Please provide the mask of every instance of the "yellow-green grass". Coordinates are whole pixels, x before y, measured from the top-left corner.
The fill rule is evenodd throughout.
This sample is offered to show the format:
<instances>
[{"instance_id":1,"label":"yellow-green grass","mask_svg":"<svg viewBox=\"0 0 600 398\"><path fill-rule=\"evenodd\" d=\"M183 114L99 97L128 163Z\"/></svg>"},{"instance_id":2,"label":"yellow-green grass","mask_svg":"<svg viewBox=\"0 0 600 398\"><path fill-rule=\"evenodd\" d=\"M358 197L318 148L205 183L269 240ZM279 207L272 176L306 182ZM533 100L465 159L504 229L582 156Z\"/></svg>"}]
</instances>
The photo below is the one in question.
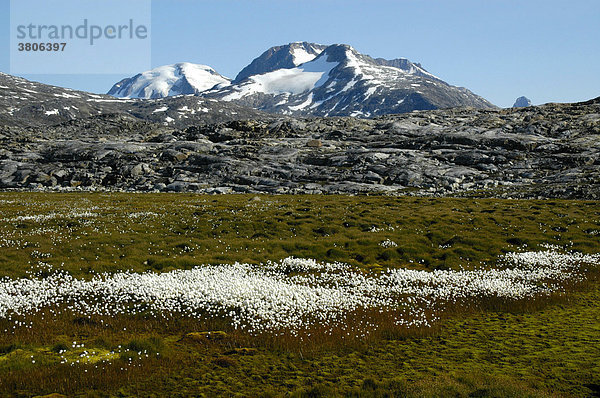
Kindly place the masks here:
<instances>
[{"instance_id":1,"label":"yellow-green grass","mask_svg":"<svg viewBox=\"0 0 600 398\"><path fill-rule=\"evenodd\" d=\"M57 317L32 315L33 329L23 328L0 335L0 394L29 396L57 392L69 395L114 396L182 396L207 395L277 396L289 393L295 396L452 396L590 396L600 386L600 286L593 270L585 284L568 286L567 294L539 302L508 306L480 302L476 307L451 309L433 329L380 333L362 341L340 339L295 341L291 336L272 340L266 336L253 337L229 329L226 320L175 319L167 322L142 315L116 318L105 324L67 312ZM407 267L421 269L453 269L478 266L483 262L492 267L498 255L511 250L538 250L545 242L588 253L600 252L600 203L576 201L519 201L488 199L451 199L327 196L216 196L153 194L60 194L0 193L0 275L12 278L26 277L29 272L48 273L48 265L86 279L97 272L125 270L162 272L206 264L242 262L258 263L292 256L312 258L323 261L343 261L364 269ZM87 350L96 352L86 364L60 364L61 356L74 360L82 349L70 347L73 341L84 343ZM190 331L227 330L225 339L200 341L185 337ZM379 244L388 238L399 246L384 248ZM7 320L0 321L0 332L13 326ZM110 364L96 359L109 355ZM148 358L136 354L144 350L150 354ZM43 215L35 220L25 216Z\"/></svg>"},{"instance_id":2,"label":"yellow-green grass","mask_svg":"<svg viewBox=\"0 0 600 398\"><path fill-rule=\"evenodd\" d=\"M29 266L42 261L64 269L79 277L95 272L110 272L129 269L136 271L165 271L205 264L232 263L236 261L256 263L293 256L329 261L343 261L359 267L407 267L427 269L455 268L485 262L491 263L503 252L526 247L535 249L542 243L556 244L587 253L597 251L600 228L600 204L596 202L552 201L519 201L488 199L446 199L328 196L259 196L236 195L216 196L154 194L58 194L0 193L0 276L23 277ZM389 238L399 246L385 249L379 243ZM46 215L42 220L18 218L37 214ZM93 216L78 215L88 210ZM70 212L77 217L62 217Z\"/></svg>"}]
</instances>

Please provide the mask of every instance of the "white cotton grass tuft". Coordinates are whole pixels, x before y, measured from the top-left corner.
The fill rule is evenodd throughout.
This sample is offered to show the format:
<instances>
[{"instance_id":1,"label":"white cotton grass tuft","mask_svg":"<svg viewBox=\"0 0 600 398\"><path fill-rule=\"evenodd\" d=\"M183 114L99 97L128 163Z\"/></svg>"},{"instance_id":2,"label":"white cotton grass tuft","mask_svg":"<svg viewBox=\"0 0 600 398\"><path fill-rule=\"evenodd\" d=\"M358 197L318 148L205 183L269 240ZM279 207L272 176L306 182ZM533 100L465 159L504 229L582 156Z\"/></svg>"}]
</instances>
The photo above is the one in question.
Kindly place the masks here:
<instances>
[{"instance_id":1,"label":"white cotton grass tuft","mask_svg":"<svg viewBox=\"0 0 600 398\"><path fill-rule=\"evenodd\" d=\"M334 327L344 322L344 316L354 311L379 309L396 313L396 324L408 326L429 326L436 308L446 302L492 297L514 300L529 298L558 291L564 282L582 279L585 267L600 265L600 254L586 255L574 252L561 253L552 248L544 251L505 254L499 259L497 268L459 271L443 270L432 271L396 269L375 273L366 273L343 263L323 263L310 259L289 258L263 265L239 264L202 266L189 270L177 270L165 273L138 273L126 272L96 275L90 280L77 279L64 272L55 272L46 277L33 277L14 280L0 278L0 318L24 316L46 308L61 307L85 316L99 315L106 316L134 314L145 311L156 316L227 317L233 326L255 334L262 331L287 329L297 331L319 324Z\"/></svg>"},{"instance_id":2,"label":"white cotton grass tuft","mask_svg":"<svg viewBox=\"0 0 600 398\"><path fill-rule=\"evenodd\" d=\"M381 247L388 248L397 247L398 245L397 243L389 239L387 239L383 241L379 244Z\"/></svg>"}]
</instances>

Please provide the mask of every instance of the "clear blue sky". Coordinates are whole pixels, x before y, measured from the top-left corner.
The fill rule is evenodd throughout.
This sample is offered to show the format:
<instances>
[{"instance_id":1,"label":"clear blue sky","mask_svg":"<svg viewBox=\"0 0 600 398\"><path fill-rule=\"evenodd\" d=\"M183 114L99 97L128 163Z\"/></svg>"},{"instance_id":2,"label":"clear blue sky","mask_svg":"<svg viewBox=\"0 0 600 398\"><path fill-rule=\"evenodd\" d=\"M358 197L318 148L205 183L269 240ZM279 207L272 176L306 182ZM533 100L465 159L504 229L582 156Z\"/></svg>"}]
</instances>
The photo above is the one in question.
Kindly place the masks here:
<instances>
[{"instance_id":1,"label":"clear blue sky","mask_svg":"<svg viewBox=\"0 0 600 398\"><path fill-rule=\"evenodd\" d=\"M232 78L254 58L271 46L297 41L311 41L325 44L346 43L371 56L389 58L404 57L421 64L428 70L451 84L466 87L499 106L511 106L517 96L526 95L535 104L550 102L574 102L600 96L600 0L461 0L457 1L397 0L354 1L350 0L270 0L247 1L239 0L152 0L152 67L184 61L211 65L220 73ZM28 79L94 92L105 92L124 75L26 75ZM0 0L0 71L9 72L9 0Z\"/></svg>"}]
</instances>

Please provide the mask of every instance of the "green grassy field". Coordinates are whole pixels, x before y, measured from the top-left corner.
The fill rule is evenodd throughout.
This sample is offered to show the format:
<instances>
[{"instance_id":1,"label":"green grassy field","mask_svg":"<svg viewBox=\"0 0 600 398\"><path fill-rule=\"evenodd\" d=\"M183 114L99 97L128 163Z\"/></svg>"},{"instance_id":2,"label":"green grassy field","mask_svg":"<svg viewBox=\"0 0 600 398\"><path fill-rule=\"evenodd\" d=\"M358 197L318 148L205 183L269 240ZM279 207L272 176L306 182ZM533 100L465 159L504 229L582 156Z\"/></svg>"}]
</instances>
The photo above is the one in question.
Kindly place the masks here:
<instances>
[{"instance_id":1,"label":"green grassy field","mask_svg":"<svg viewBox=\"0 0 600 398\"><path fill-rule=\"evenodd\" d=\"M589 396L600 394L600 288L596 269L589 269L586 282L565 285L565 293L538 300L512 303L478 302L471 306L449 308L433 327L404 330L385 328L364 338L341 339L337 336L299 339L289 336L249 335L230 327L226 319L157 319L144 313L107 319L44 311L21 319L27 324L15 326L14 320L0 319L0 374L0 394L7 396L30 396L57 393L73 396L300 396L498 396ZM600 202L558 201L535 201L326 196L259 196L237 195L215 196L154 194L67 194L1 193L0 198L0 277L17 278L45 275L59 268L77 278L88 279L101 272L148 271L159 273L205 265L238 262L258 264L291 256L351 264L355 269L376 272L388 268L409 268L421 270L451 270L493 267L498 256L511 251L542 250L547 243L583 253L600 253ZM209 339L201 332L223 331ZM386 239L397 244L387 247L381 245ZM85 350L89 354L75 362Z\"/></svg>"}]
</instances>

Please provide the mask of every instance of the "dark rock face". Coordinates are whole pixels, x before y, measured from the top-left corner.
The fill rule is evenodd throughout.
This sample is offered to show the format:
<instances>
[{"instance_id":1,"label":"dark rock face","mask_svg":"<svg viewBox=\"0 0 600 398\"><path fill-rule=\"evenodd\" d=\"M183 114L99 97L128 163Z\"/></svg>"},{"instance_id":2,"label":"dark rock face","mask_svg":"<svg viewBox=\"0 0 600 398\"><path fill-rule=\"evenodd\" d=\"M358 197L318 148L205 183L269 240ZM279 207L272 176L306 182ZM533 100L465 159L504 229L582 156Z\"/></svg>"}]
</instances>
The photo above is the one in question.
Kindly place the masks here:
<instances>
[{"instance_id":1,"label":"dark rock face","mask_svg":"<svg viewBox=\"0 0 600 398\"><path fill-rule=\"evenodd\" d=\"M517 98L513 106L513 108L526 107L528 107L532 105L531 101L527 98L523 96Z\"/></svg>"}]
</instances>

